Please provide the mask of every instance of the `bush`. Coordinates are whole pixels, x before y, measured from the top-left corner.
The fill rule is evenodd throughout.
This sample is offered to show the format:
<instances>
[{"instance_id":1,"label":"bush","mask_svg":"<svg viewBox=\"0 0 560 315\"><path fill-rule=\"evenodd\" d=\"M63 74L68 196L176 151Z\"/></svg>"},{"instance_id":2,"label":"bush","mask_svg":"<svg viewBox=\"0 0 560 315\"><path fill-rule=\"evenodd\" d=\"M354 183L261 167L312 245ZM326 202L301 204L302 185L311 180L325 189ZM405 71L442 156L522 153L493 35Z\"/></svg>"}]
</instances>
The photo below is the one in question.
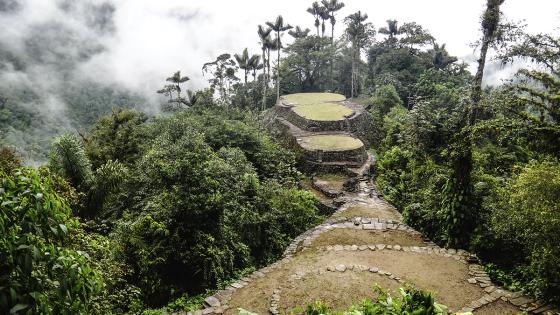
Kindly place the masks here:
<instances>
[{"instance_id":1,"label":"bush","mask_svg":"<svg viewBox=\"0 0 560 315\"><path fill-rule=\"evenodd\" d=\"M134 268L135 284L139 286L148 305L160 306L171 298L185 294L194 295L236 276L238 272L265 264L278 258L290 241L318 221L316 201L312 195L295 189L295 183L299 177L292 154L282 149L253 123L232 119L226 114L189 110L157 121L148 127L147 134L153 135L145 144L137 163L132 167L130 177L123 189L127 201L119 201L118 207L124 206L122 221L116 233L122 244L126 261Z\"/></svg>"},{"instance_id":2,"label":"bush","mask_svg":"<svg viewBox=\"0 0 560 315\"><path fill-rule=\"evenodd\" d=\"M336 312L320 301L307 305L304 313L307 315L318 315L322 314L329 315L333 314L354 315L407 315L411 314L426 315L439 315L448 314L447 307L443 305L436 303L432 294L428 292L412 288L399 289L400 296L392 297L385 291L376 286L375 292L378 296L375 300L367 299L359 303L352 306L347 310L342 312Z\"/></svg>"},{"instance_id":3,"label":"bush","mask_svg":"<svg viewBox=\"0 0 560 315\"><path fill-rule=\"evenodd\" d=\"M35 169L17 169L10 175L1 173L0 208L0 277L0 312L5 313L26 312L48 314L72 314L88 312L90 301L102 288L101 279L90 266L88 253L71 249L68 245L70 235L79 223L72 218L71 211L66 202L53 190L49 177L41 177Z\"/></svg>"},{"instance_id":4,"label":"bush","mask_svg":"<svg viewBox=\"0 0 560 315\"><path fill-rule=\"evenodd\" d=\"M560 232L560 180L560 163L555 160L542 162L532 161L524 166L519 175L510 181L506 187L500 191L500 206L493 215L492 225L498 236L507 239L520 243L525 250L528 267L524 271L526 279L530 279L528 286L538 294L554 298L560 301Z\"/></svg>"}]
</instances>

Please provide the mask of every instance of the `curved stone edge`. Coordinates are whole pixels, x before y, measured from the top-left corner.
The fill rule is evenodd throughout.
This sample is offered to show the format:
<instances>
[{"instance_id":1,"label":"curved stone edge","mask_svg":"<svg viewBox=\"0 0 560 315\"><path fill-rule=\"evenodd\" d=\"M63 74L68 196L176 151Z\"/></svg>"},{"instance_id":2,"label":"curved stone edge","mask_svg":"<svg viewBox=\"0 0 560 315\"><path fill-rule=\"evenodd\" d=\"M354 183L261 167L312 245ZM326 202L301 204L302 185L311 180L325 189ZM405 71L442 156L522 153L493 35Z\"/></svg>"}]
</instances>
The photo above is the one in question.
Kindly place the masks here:
<instances>
[{"instance_id":1,"label":"curved stone edge","mask_svg":"<svg viewBox=\"0 0 560 315\"><path fill-rule=\"evenodd\" d=\"M479 265L477 256L461 249L443 248L428 240L427 246L403 246L391 244L375 244L375 249L371 248L374 244L366 245L341 245L343 250L381 250L406 251L422 254L431 254L451 258L468 265L470 278L465 281L471 284L478 284L487 294L459 310L465 312L478 309L499 299L509 303L522 311L532 314L560 314L557 307L544 301L539 301L525 295L521 292L512 292L492 283L489 276L484 270L483 266ZM266 274L288 263L293 260L293 256L299 249L303 250L309 248L313 240L321 233L334 228L348 228L359 229L368 224L373 224L374 229L387 230L402 230L419 235L423 235L405 224L392 220L387 220L376 218L360 218L359 223L355 217L350 221L343 217L335 219L331 217L324 223L308 230L296 237L285 250L281 259L246 276L229 285L223 290L217 292L204 300L204 309L186 313L188 315L221 314L229 308L229 302L234 292L244 287L256 279L264 278ZM340 209L353 202L364 202L364 198L342 198L338 205ZM376 198L387 204L391 205L381 198ZM339 250L334 248L338 245L332 245L332 250ZM327 250L328 246L323 249Z\"/></svg>"},{"instance_id":2,"label":"curved stone edge","mask_svg":"<svg viewBox=\"0 0 560 315\"><path fill-rule=\"evenodd\" d=\"M297 272L289 276L288 281L289 282L301 281L308 275L312 273L321 275L327 272L339 273L343 273L347 271L362 272L368 272L377 274L388 277L390 279L398 283L409 286L413 286L414 285L406 281L390 272L383 270L376 266L354 265L349 265L339 264L337 265L330 265L326 267L316 269L308 272L302 271ZM269 313L273 315L280 315L279 309L281 297L281 293L286 289L285 286L279 286L274 290L269 303Z\"/></svg>"}]
</instances>

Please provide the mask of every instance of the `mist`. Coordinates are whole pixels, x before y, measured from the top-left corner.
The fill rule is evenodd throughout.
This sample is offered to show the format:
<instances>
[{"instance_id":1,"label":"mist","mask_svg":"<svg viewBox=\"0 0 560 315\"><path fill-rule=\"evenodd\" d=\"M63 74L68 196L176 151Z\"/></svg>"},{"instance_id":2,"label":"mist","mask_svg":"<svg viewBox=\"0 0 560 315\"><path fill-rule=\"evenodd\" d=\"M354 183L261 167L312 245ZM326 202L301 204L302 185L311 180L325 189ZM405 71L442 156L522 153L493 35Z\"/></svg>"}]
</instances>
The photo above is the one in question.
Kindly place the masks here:
<instances>
[{"instance_id":1,"label":"mist","mask_svg":"<svg viewBox=\"0 0 560 315\"><path fill-rule=\"evenodd\" d=\"M281 13L288 23L313 29L313 18L305 11L312 1L291 0L287 1L187 1L173 0L161 1L139 0L0 0L0 91L16 95L23 110L35 113L27 132L13 128L0 138L21 148L29 160L43 161L45 157L42 153L53 136L69 131L80 130L96 119L95 113L96 101L89 105L92 113L76 112L77 103L88 102L87 95L101 95L116 90L123 103L113 105L133 107L155 115L159 112L162 101L155 92L163 85L166 77L178 70L192 79L187 83L189 89L196 90L208 86L201 70L202 65L224 52L238 53L248 46L250 53L259 53L256 26L272 20ZM476 52L468 45L479 38L479 16L484 7L485 0L454 2L453 7L446 0L417 1L401 0L383 4L367 1L346 1L346 6L338 15L335 36L341 35L343 28L342 17L358 10L366 12L377 28L385 25L385 20L394 18L402 22L415 21L427 28L441 44L445 43L449 52L470 65L470 70L474 69ZM528 6L514 0L504 3L504 14L511 20L525 20L532 32L550 31L552 25L559 25L560 1L538 0L550 9L543 13L538 4ZM515 72L515 67L504 67L490 60L485 77L485 84L495 85L508 78Z\"/></svg>"}]
</instances>

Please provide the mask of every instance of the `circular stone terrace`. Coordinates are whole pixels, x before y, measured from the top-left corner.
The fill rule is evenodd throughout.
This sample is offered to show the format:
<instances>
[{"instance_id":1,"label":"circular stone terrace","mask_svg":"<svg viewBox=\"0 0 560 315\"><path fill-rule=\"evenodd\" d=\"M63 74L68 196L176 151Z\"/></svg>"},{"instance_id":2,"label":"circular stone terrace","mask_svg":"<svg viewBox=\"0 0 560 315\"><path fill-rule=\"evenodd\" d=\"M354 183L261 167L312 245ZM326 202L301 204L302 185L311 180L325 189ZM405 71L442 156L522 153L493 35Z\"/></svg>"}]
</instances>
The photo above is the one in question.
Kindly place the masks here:
<instances>
[{"instance_id":1,"label":"circular stone terrace","mask_svg":"<svg viewBox=\"0 0 560 315\"><path fill-rule=\"evenodd\" d=\"M342 104L341 102L347 99L342 95L333 93L297 93L295 94L286 95L282 97L286 104L292 106L293 112L306 119L316 121L335 121L342 120L353 115L355 111Z\"/></svg>"},{"instance_id":2,"label":"circular stone terrace","mask_svg":"<svg viewBox=\"0 0 560 315\"><path fill-rule=\"evenodd\" d=\"M362 148L364 145L362 141L358 139L348 135L334 134L317 134L319 135L314 135L302 137L297 138L299 145L303 148L309 151L348 151Z\"/></svg>"}]
</instances>

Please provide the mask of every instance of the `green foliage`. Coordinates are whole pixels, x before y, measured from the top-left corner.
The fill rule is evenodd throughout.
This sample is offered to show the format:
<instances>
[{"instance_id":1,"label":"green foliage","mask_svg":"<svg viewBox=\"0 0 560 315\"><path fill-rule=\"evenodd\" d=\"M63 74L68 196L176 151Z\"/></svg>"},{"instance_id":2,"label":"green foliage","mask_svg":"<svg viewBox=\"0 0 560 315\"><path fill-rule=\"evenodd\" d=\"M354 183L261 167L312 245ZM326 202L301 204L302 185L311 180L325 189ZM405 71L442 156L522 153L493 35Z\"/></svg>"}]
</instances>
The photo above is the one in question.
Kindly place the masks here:
<instances>
[{"instance_id":1,"label":"green foliage","mask_svg":"<svg viewBox=\"0 0 560 315\"><path fill-rule=\"evenodd\" d=\"M530 267L525 270L526 278L531 279L528 285L540 295L555 296L560 295L560 287L557 281L560 277L560 262L558 258L560 254L560 240L557 232L560 228L560 163L554 160L550 161L545 160L541 162L532 161L523 168L517 177L511 180L501 192L500 206L492 215L492 225L498 236L519 242L523 246Z\"/></svg>"},{"instance_id":2,"label":"green foliage","mask_svg":"<svg viewBox=\"0 0 560 315\"><path fill-rule=\"evenodd\" d=\"M385 116L393 107L398 106L402 106L403 103L398 94L394 86L389 84L390 85L383 85L377 88L373 97L372 96L371 102L373 105L373 110L378 110L381 116Z\"/></svg>"},{"instance_id":3,"label":"green foliage","mask_svg":"<svg viewBox=\"0 0 560 315\"><path fill-rule=\"evenodd\" d=\"M144 143L137 162L131 165L118 198L109 198L104 209L122 214L121 222L116 229L116 235L122 246L125 262L133 268L135 283L141 290L144 302L151 306L158 306L173 298L186 293L190 295L199 293L233 277L240 271L270 262L277 258L293 238L318 222L316 202L312 195L295 189L299 174L295 168L295 157L284 150L253 122L251 117L239 112L219 113L206 110L190 110L165 118L161 118L144 127L149 140ZM119 172L109 171L107 175Z\"/></svg>"},{"instance_id":4,"label":"green foliage","mask_svg":"<svg viewBox=\"0 0 560 315\"><path fill-rule=\"evenodd\" d=\"M136 159L139 153L141 144L144 139L140 128L147 120L147 116L143 113L133 110L118 109L113 111L110 115L101 117L95 124L85 140L85 147L86 153L94 169L98 168L107 161L111 160L129 164L133 163Z\"/></svg>"},{"instance_id":5,"label":"green foliage","mask_svg":"<svg viewBox=\"0 0 560 315\"><path fill-rule=\"evenodd\" d=\"M385 291L378 287L375 287L375 292L377 296L376 300L366 299L360 303L351 306L348 310L342 311L335 311L331 309L326 305L320 301L307 305L304 313L307 315L333 314L350 315L408 315L412 314L417 315L440 315L447 314L448 310L446 306L436 303L432 294L428 292L412 288L400 289L398 297L393 297Z\"/></svg>"},{"instance_id":6,"label":"green foliage","mask_svg":"<svg viewBox=\"0 0 560 315\"><path fill-rule=\"evenodd\" d=\"M0 146L0 172L10 173L17 168L21 167L23 162L21 156L13 148L2 146Z\"/></svg>"},{"instance_id":7,"label":"green foliage","mask_svg":"<svg viewBox=\"0 0 560 315\"><path fill-rule=\"evenodd\" d=\"M86 155L82 142L73 135L71 134L66 134L55 139L52 144L52 150L49 156L49 168L53 171L69 181L71 185L80 189L84 190L90 185L93 175L90 162Z\"/></svg>"},{"instance_id":8,"label":"green foliage","mask_svg":"<svg viewBox=\"0 0 560 315\"><path fill-rule=\"evenodd\" d=\"M49 177L41 178L36 170L23 168L15 171L11 174L1 174L0 204L0 268L4 271L0 276L0 310L5 313L75 314L89 312L91 299L102 289L102 283L98 274L91 268L89 255L85 251L73 250L68 244L70 235L79 223L72 218L71 210L66 203L51 187Z\"/></svg>"}]
</instances>

